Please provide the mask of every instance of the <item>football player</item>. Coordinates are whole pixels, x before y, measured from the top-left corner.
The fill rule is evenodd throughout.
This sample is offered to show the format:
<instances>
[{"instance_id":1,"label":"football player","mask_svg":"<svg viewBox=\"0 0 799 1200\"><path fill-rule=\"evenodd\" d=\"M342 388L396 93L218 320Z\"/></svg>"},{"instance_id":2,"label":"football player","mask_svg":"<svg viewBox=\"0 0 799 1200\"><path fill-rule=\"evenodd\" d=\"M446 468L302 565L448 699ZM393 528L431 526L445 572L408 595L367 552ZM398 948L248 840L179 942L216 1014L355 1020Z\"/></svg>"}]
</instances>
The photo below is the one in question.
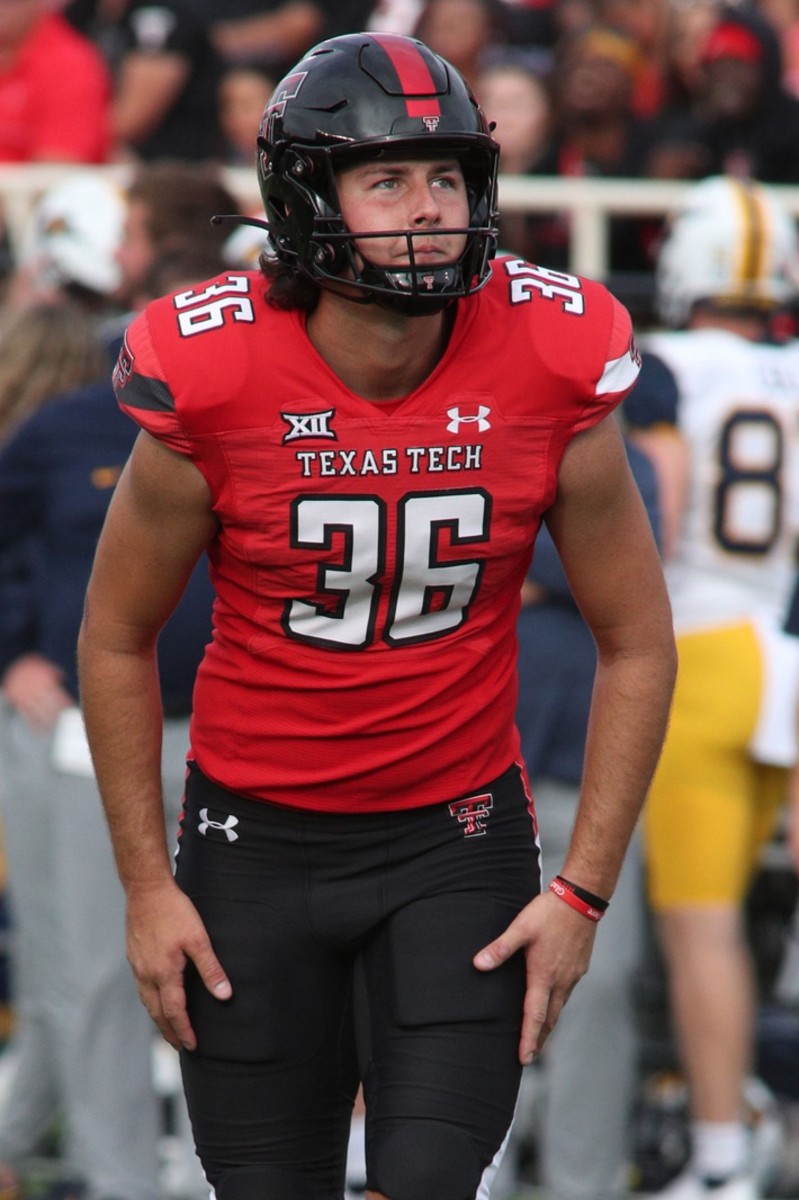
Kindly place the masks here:
<instances>
[{"instance_id":1,"label":"football player","mask_svg":"<svg viewBox=\"0 0 799 1200\"><path fill-rule=\"evenodd\" d=\"M218 1200L331 1200L341 1196L352 1100L364 1082L368 1195L396 1200L471 1200L486 1183L511 1122L522 1065L534 1059L589 959L597 922L608 903L662 742L675 666L671 613L654 541L612 412L639 372L629 315L601 285L510 258L494 264L498 146L462 77L419 41L375 32L322 42L277 85L260 126L257 166L273 254L258 272L232 272L154 303L130 326L115 376L119 402L143 428L114 498L89 587L80 654L86 719L129 911L129 952L143 1001L166 1038L179 1048L198 1151ZM518 596L544 514L599 650L583 799L563 874L542 892L535 821L515 725ZM197 677L181 842L174 877L159 817L158 704L152 648L196 560L207 549L217 593L214 634Z\"/></svg>"},{"instance_id":2,"label":"football player","mask_svg":"<svg viewBox=\"0 0 799 1200\"><path fill-rule=\"evenodd\" d=\"M786 770L796 759L796 710L799 687L799 642L781 632L793 576L799 521L799 342L777 338L775 331L795 290L797 241L794 223L771 190L746 180L715 176L691 187L673 221L657 265L658 302L667 329L647 338L645 345L671 373L677 387L650 397L645 374L624 408L637 440L659 464L671 548L666 570L678 636L680 668L669 734L648 802L644 824L650 897L657 914L665 957L676 1042L690 1091L694 1155L687 1169L661 1193L671 1200L753 1200L762 1188L744 1115L744 1079L752 1067L755 992L743 918L743 901L762 847L773 832L785 794Z\"/></svg>"}]
</instances>

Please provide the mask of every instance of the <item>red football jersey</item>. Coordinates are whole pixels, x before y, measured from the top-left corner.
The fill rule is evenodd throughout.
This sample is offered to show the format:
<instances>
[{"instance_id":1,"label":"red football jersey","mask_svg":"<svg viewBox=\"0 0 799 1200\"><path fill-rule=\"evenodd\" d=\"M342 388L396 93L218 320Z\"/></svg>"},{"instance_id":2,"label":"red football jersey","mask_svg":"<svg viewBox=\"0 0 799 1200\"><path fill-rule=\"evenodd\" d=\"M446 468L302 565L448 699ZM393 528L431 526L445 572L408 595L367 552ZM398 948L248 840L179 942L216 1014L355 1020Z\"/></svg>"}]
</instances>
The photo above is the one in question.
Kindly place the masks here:
<instances>
[{"instance_id":1,"label":"red football jersey","mask_svg":"<svg viewBox=\"0 0 799 1200\"><path fill-rule=\"evenodd\" d=\"M209 484L221 530L209 553L216 592L214 634L196 680L191 753L208 777L237 792L291 806L340 811L402 809L454 798L501 774L520 754L516 728L516 624L520 591L542 515L555 498L558 466L570 438L603 418L632 386L639 368L628 313L602 285L504 258L483 291L460 304L447 351L423 385L399 402L381 405L352 394L318 355L306 334L304 313L275 311L264 302L265 284L258 272L226 274L197 289L156 300L130 326L114 377L120 404L143 428L194 462Z\"/></svg>"}]
</instances>

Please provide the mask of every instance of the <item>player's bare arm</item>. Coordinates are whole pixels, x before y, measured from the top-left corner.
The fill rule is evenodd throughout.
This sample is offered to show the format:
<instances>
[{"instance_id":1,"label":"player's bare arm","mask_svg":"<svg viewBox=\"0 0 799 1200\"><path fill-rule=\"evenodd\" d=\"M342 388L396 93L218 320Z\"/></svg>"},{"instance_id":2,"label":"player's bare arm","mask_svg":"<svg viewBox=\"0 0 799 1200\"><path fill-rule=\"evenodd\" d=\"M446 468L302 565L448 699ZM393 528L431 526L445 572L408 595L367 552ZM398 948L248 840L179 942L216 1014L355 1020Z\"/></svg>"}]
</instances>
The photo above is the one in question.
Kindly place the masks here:
<instances>
[{"instance_id":1,"label":"player's bare arm","mask_svg":"<svg viewBox=\"0 0 799 1200\"><path fill-rule=\"evenodd\" d=\"M83 711L118 868L128 901L128 953L143 1001L165 1038L173 1045L194 1048L194 1035L186 1015L182 975L187 958L193 959L209 987L224 999L230 989L194 908L175 884L165 836L161 787L161 706L155 649L158 632L174 608L195 563L217 530L204 480L195 467L142 432L119 483L109 511L89 585L79 647Z\"/></svg>"},{"instance_id":2,"label":"player's bare arm","mask_svg":"<svg viewBox=\"0 0 799 1200\"><path fill-rule=\"evenodd\" d=\"M671 615L655 541L627 462L616 421L611 416L590 431L577 436L565 454L559 477L559 495L547 518L574 595L597 643L598 661L580 807L563 875L599 897L611 896L655 766L665 732L676 667ZM522 947L527 957L528 985L520 1044L520 1060L528 1063L541 1049L573 987L588 968L596 926L546 891L526 907L502 935L475 958L477 967L488 970Z\"/></svg>"}]
</instances>

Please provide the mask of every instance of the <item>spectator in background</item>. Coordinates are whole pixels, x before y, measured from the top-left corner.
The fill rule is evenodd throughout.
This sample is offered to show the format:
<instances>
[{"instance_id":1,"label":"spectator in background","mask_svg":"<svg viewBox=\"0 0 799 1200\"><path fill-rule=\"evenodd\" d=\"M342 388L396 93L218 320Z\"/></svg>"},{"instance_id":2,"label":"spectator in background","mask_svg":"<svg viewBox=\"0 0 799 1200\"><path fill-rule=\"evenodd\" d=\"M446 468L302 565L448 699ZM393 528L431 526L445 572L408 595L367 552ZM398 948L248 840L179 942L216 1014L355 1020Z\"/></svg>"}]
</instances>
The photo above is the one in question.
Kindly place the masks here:
<instances>
[{"instance_id":1,"label":"spectator in background","mask_svg":"<svg viewBox=\"0 0 799 1200\"><path fill-rule=\"evenodd\" d=\"M39 303L23 309L5 308L0 316L0 446L20 422L49 400L61 392L102 377L110 368L109 356L99 341L94 326L76 307L67 304Z\"/></svg>"},{"instance_id":2,"label":"spectator in background","mask_svg":"<svg viewBox=\"0 0 799 1200\"><path fill-rule=\"evenodd\" d=\"M631 38L605 26L595 25L561 42L552 76L555 141L543 169L550 174L636 177L642 174L652 140L651 127L634 116L632 102L641 56L638 46Z\"/></svg>"},{"instance_id":3,"label":"spectator in background","mask_svg":"<svg viewBox=\"0 0 799 1200\"><path fill-rule=\"evenodd\" d=\"M265 107L274 89L275 81L268 71L256 63L229 66L225 71L219 84L219 117L222 139L222 158L227 164L251 166L256 152L255 141Z\"/></svg>"},{"instance_id":4,"label":"spectator in background","mask_svg":"<svg viewBox=\"0 0 799 1200\"><path fill-rule=\"evenodd\" d=\"M182 237L176 233L174 237L165 241L147 276L144 293L155 298L182 288L188 291L197 285L198 281L210 280L230 267L222 253L223 248L211 241L201 240L191 237Z\"/></svg>"},{"instance_id":5,"label":"spectator in background","mask_svg":"<svg viewBox=\"0 0 799 1200\"><path fill-rule=\"evenodd\" d=\"M146 160L165 157L195 161L217 157L220 148L215 86L221 71L221 61L210 43L211 0L159 0L154 4L144 0L72 0L64 10L69 20L99 46L113 78L112 133L116 158Z\"/></svg>"},{"instance_id":6,"label":"spectator in background","mask_svg":"<svg viewBox=\"0 0 799 1200\"><path fill-rule=\"evenodd\" d=\"M667 84L666 107L680 109L692 106L699 91L704 47L710 34L716 23L723 0L693 0L692 4L673 4L665 36L665 45Z\"/></svg>"},{"instance_id":7,"label":"spectator in background","mask_svg":"<svg viewBox=\"0 0 799 1200\"><path fill-rule=\"evenodd\" d=\"M538 161L535 174L568 176L637 177L645 176L650 158L659 135L655 123L635 116L631 103L642 55L633 39L605 26L594 25L560 42L550 79L553 102L553 134L548 150ZM610 268L615 272L650 272L652 268L651 241L658 226L640 218L617 217L610 221ZM569 226L562 220L550 222L547 243L543 243L540 257L550 266L567 268Z\"/></svg>"},{"instance_id":8,"label":"spectator in background","mask_svg":"<svg viewBox=\"0 0 799 1200\"><path fill-rule=\"evenodd\" d=\"M427 0L416 24L413 34L458 69L473 90L482 69L488 65L496 48L507 43L507 34L504 22L504 6L497 0Z\"/></svg>"},{"instance_id":9,"label":"spectator in background","mask_svg":"<svg viewBox=\"0 0 799 1200\"><path fill-rule=\"evenodd\" d=\"M596 21L594 0L559 0L555 8L554 16L557 28L556 45L563 40L573 38L593 25Z\"/></svg>"},{"instance_id":10,"label":"spectator in background","mask_svg":"<svg viewBox=\"0 0 799 1200\"><path fill-rule=\"evenodd\" d=\"M149 276L157 259L176 239L204 243L221 251L231 232L229 224L211 224L212 215L239 213L239 203L222 181L218 169L211 165L163 161L139 166L129 185L124 232L118 256L123 278L121 294L129 310L141 307L143 298L149 295Z\"/></svg>"},{"instance_id":11,"label":"spectator in background","mask_svg":"<svg viewBox=\"0 0 799 1200\"><path fill-rule=\"evenodd\" d=\"M545 80L523 61L508 60L489 67L477 77L476 93L489 121L495 123L495 136L500 146L500 172L509 175L524 175L534 172L549 147L552 130L552 107L549 89ZM499 243L501 251L514 253L531 261L540 261L538 233L548 228L550 219L534 213L503 211L499 219ZM541 242L547 244L545 231Z\"/></svg>"},{"instance_id":12,"label":"spectator in background","mask_svg":"<svg viewBox=\"0 0 799 1200\"><path fill-rule=\"evenodd\" d=\"M54 10L51 0L6 0L0 4L0 162L70 162L101 163L107 160L110 147L109 114L112 82L100 51Z\"/></svg>"},{"instance_id":13,"label":"spectator in background","mask_svg":"<svg viewBox=\"0 0 799 1200\"><path fill-rule=\"evenodd\" d=\"M365 26L368 30L411 36L421 15L425 5L425 0L376 0Z\"/></svg>"},{"instance_id":14,"label":"spectator in background","mask_svg":"<svg viewBox=\"0 0 799 1200\"><path fill-rule=\"evenodd\" d=\"M560 0L501 0L504 11L503 23L508 42L519 49L528 51L532 64L536 63L540 68L548 61L560 32L557 11L560 5Z\"/></svg>"},{"instance_id":15,"label":"spectator in background","mask_svg":"<svg viewBox=\"0 0 799 1200\"><path fill-rule=\"evenodd\" d=\"M217 158L221 149L217 89L223 66L211 42L210 27L213 13L210 0L130 0L117 6L118 57L115 72L112 130L118 155L141 160L164 159L202 161Z\"/></svg>"},{"instance_id":16,"label":"spectator in background","mask_svg":"<svg viewBox=\"0 0 799 1200\"><path fill-rule=\"evenodd\" d=\"M279 79L292 64L326 34L326 7L318 0L212 0L214 15L212 38L217 51L227 65L257 62L264 64Z\"/></svg>"},{"instance_id":17,"label":"spectator in background","mask_svg":"<svg viewBox=\"0 0 799 1200\"><path fill-rule=\"evenodd\" d=\"M688 103L666 112L661 123L661 154L676 145L686 156L690 151L695 178L725 173L772 183L799 183L799 100L782 85L783 71L779 37L767 21L752 8L727 6L718 9L712 26L701 46L694 92Z\"/></svg>"},{"instance_id":18,"label":"spectator in background","mask_svg":"<svg viewBox=\"0 0 799 1200\"><path fill-rule=\"evenodd\" d=\"M62 5L62 12L71 25L87 37L99 48L114 75L121 50L119 31L121 20L129 4L129 0L67 0Z\"/></svg>"},{"instance_id":19,"label":"spectator in background","mask_svg":"<svg viewBox=\"0 0 799 1200\"><path fill-rule=\"evenodd\" d=\"M560 14L572 1L588 8L593 0L496 0L495 9L505 38L526 61L540 69L549 61L553 46L564 29ZM427 6L425 0L378 0L372 6L371 13L365 26L372 30L412 35Z\"/></svg>"},{"instance_id":20,"label":"spectator in background","mask_svg":"<svg viewBox=\"0 0 799 1200\"><path fill-rule=\"evenodd\" d=\"M672 6L669 0L596 0L596 14L599 21L631 38L640 53L631 100L633 111L637 117L651 118L657 115L666 101L665 64L666 37Z\"/></svg>"},{"instance_id":21,"label":"spectator in background","mask_svg":"<svg viewBox=\"0 0 799 1200\"><path fill-rule=\"evenodd\" d=\"M659 142L650 156L649 173L653 178L674 179L695 179L701 177L706 165L706 150L695 131L693 108L699 91L703 67L703 48L716 22L722 0L694 0L689 4L672 4L664 42L664 103L658 116Z\"/></svg>"},{"instance_id":22,"label":"spectator in background","mask_svg":"<svg viewBox=\"0 0 799 1200\"><path fill-rule=\"evenodd\" d=\"M476 83L476 93L489 121L495 123L494 133L500 145L501 170L503 174L523 175L533 170L549 144L552 124L552 110L549 89L545 80L522 62L510 59L489 67L478 76Z\"/></svg>"},{"instance_id":23,"label":"spectator in background","mask_svg":"<svg viewBox=\"0 0 799 1200\"><path fill-rule=\"evenodd\" d=\"M321 40L347 33L359 32L368 26L375 7L374 0L210 0L217 5L217 17L214 29L214 43L228 65L260 64L277 80L309 49ZM422 8L410 0L409 7L415 11ZM379 23L372 28L384 28L388 31L397 31Z\"/></svg>"},{"instance_id":24,"label":"spectator in background","mask_svg":"<svg viewBox=\"0 0 799 1200\"><path fill-rule=\"evenodd\" d=\"M799 0L756 0L756 8L776 32L780 42L782 61L782 84L793 96L799 96Z\"/></svg>"},{"instance_id":25,"label":"spectator in background","mask_svg":"<svg viewBox=\"0 0 799 1200\"><path fill-rule=\"evenodd\" d=\"M730 8L722 11L704 47L697 108L703 141L711 147L706 173L715 174L725 172L773 183L799 183L799 100L786 91L782 83L782 61L779 38L767 21L744 9Z\"/></svg>"}]
</instances>

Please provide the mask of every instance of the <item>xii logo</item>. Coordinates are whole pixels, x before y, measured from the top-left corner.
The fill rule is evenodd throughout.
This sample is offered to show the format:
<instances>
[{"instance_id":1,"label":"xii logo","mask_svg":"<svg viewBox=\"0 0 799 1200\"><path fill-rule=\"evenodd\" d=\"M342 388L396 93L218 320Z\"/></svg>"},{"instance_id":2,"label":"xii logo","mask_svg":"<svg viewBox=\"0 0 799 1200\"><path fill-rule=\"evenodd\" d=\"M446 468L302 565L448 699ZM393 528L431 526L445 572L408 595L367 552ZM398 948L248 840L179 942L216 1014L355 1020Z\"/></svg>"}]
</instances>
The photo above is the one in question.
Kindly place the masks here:
<instances>
[{"instance_id":1,"label":"xii logo","mask_svg":"<svg viewBox=\"0 0 799 1200\"><path fill-rule=\"evenodd\" d=\"M290 426L289 431L282 437L282 444L303 438L323 438L337 440L337 435L330 427L329 423L335 414L335 408L323 412L295 414L281 411L281 419Z\"/></svg>"}]
</instances>

